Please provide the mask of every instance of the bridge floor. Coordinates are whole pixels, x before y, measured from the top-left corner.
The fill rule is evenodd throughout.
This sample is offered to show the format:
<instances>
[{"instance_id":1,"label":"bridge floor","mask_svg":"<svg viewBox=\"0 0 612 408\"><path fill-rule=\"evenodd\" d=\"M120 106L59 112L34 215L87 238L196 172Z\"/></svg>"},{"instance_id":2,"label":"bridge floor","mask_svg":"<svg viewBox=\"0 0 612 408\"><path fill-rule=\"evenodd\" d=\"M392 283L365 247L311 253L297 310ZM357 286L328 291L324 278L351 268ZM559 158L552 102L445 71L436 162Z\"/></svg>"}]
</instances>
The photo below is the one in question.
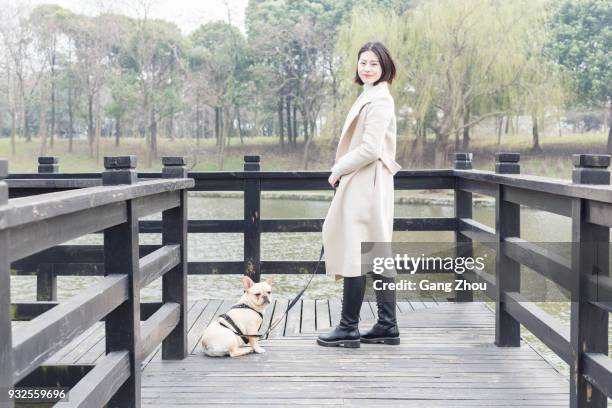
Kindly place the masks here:
<instances>
[{"instance_id":1,"label":"bridge floor","mask_svg":"<svg viewBox=\"0 0 612 408\"><path fill-rule=\"evenodd\" d=\"M398 302L398 320L401 332L401 346L363 345L358 349L326 348L316 345L315 339L319 332L337 324L341 305L339 300L305 300L297 304L285 319L262 344L268 352L262 354L252 354L235 359L205 357L198 343L199 335L212 319L229 308L235 301L203 300L190 303L189 313L189 357L182 361L160 361L160 347L143 361L142 404L148 407L196 407L254 405L274 406L445 407L568 407L568 381L526 343L519 348L499 348L494 345L494 315L483 303L474 303ZM104 355L103 323L99 323L49 359L46 364L83 364L94 363ZM367 328L375 321L376 303L363 302L360 327ZM266 312L265 323L285 312L287 300L277 300Z\"/></svg>"},{"instance_id":2,"label":"bridge floor","mask_svg":"<svg viewBox=\"0 0 612 408\"><path fill-rule=\"evenodd\" d=\"M446 407L568 407L568 381L527 344L517 348L498 348L493 344L494 316L484 304L475 303L455 304L424 304L420 302L405 302L397 305L401 310L398 316L401 333L401 346L363 345L358 349L326 348L315 345L316 331L335 323L340 303L323 301L306 302L287 319L284 336L278 330L273 338L262 342L267 352L263 354L252 354L235 359L205 357L197 344L198 332L227 305L219 301L197 302L191 309L190 355L185 361L161 361L157 352L145 365L142 381L142 406L169 407L236 406L243 405L273 406ZM362 310L363 319L359 326L368 327L374 320L375 306L367 302ZM284 303L276 306L276 313L283 310Z\"/></svg>"}]
</instances>

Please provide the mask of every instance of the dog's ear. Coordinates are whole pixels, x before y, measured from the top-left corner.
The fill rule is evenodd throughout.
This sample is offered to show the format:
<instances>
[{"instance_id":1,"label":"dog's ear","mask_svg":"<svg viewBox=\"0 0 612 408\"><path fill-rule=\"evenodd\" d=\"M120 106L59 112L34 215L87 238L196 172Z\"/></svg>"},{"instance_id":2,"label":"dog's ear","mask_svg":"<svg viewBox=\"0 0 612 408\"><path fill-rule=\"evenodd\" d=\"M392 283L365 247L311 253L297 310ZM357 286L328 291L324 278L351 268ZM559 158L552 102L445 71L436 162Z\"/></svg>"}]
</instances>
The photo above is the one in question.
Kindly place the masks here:
<instances>
[{"instance_id":1,"label":"dog's ear","mask_svg":"<svg viewBox=\"0 0 612 408\"><path fill-rule=\"evenodd\" d=\"M242 278L244 289L247 290L253 286L254 284L253 280L249 277L245 275Z\"/></svg>"},{"instance_id":2,"label":"dog's ear","mask_svg":"<svg viewBox=\"0 0 612 408\"><path fill-rule=\"evenodd\" d=\"M273 275L270 275L270 276L266 278L266 282L270 285L272 285L273 281Z\"/></svg>"}]
</instances>

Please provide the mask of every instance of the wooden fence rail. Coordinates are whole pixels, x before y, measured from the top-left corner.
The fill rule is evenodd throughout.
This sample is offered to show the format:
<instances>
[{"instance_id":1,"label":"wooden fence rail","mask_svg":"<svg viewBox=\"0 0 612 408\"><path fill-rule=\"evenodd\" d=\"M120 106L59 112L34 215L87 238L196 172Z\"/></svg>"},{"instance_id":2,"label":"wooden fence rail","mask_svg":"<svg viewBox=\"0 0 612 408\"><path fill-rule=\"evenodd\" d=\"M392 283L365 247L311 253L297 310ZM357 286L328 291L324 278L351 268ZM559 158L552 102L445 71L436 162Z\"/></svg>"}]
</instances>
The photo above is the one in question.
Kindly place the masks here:
<instances>
[{"instance_id":1,"label":"wooden fence rail","mask_svg":"<svg viewBox=\"0 0 612 408\"><path fill-rule=\"evenodd\" d=\"M470 219L457 219L459 234L496 249L496 275L481 274L470 278L488 282L488 295L496 301L496 345L501 346L518 346L520 342L520 329L521 325L537 337L570 366L570 407L607 407L607 399L612 397L612 361L608 356L608 320L612 307L612 281L609 276L610 258L610 228L612 224L612 191L609 171L610 155L573 155L574 169L571 182L531 176L521 176L518 154L496 154L496 173L478 171L456 170L457 188L462 194L477 193L495 197L496 204L494 229ZM520 238L520 205L572 218L572 259L567 259ZM522 264L570 291L571 318L569 327L551 316L520 294L520 268Z\"/></svg>"},{"instance_id":2,"label":"wooden fence rail","mask_svg":"<svg viewBox=\"0 0 612 408\"><path fill-rule=\"evenodd\" d=\"M486 293L496 304L496 344L501 347L517 347L520 343L520 326L528 329L570 366L570 407L604 407L611 394L612 361L608 356L608 318L612 308L612 281L609 276L609 245L612 222L612 190L609 171L610 155L575 155L573 181L568 181L520 174L520 156L515 153L496 153L495 172L473 170L471 153L456 153L454 170L401 170L395 177L395 190L451 190L455 193L454 217L395 218L395 231L454 231L456 242L461 243L463 256L472 254L474 244L480 243L496 251L495 271L457 274L455 278L488 283ZM187 188L180 189L180 204L165 212L162 221L136 221L140 216L176 203L177 196L156 191L157 201L132 199L127 219L122 219L122 236L137 242L138 232L166 234L162 245L125 246L116 250L133 260L131 264L118 266L104 256L106 248L95 245L50 245L21 252L22 260L10 259L17 274L37 274L42 282L37 296L43 302L12 304L0 303L0 311L12 309L14 319L32 319L52 311L57 304L53 279L58 275L110 275L105 271L112 269L133 280L138 277L136 285L131 287L125 313L135 315L139 313L152 322L172 322L185 313L176 311L185 288L184 274L248 274L257 281L261 274L284 274L307 273L315 267L315 261L261 260L261 234L276 232L319 232L323 219L260 219L261 191L328 190L328 172L263 172L258 156L245 156L244 172L203 172L181 173L194 179L189 191L241 191L244 195L244 218L232 220L186 220ZM11 174L4 184L8 183L10 200L36 200L37 194L78 195L83 187L94 190L104 183L104 176L93 173ZM521 237L521 206L572 218L572 258L566 258ZM184 263L180 272L175 265L178 259L186 260L185 243L187 233L230 233L244 234L244 257L242 261ZM562 323L525 298L520 288L521 266L528 267L569 291L571 298L571 320L569 325ZM162 275L169 295L162 303L138 304L134 288L148 283ZM495 199L495 226L487 226L473 219L473 194L486 195ZM183 167L180 158L166 158L163 173L138 173L141 185ZM125 357L114 354L107 364L107 370L118 370ZM473 293L465 291L456 293L456 301L472 301ZM183 217L182 232L170 232L173 221ZM147 324L139 330L150 338ZM57 160L46 159L48 165L58 166ZM4 240L0 228L0 252ZM137 325L125 325L135 333ZM113 318L101 317L112 325ZM0 271L9 269L5 262ZM174 278L182 282L175 287Z\"/></svg>"},{"instance_id":3,"label":"wooden fence rail","mask_svg":"<svg viewBox=\"0 0 612 408\"><path fill-rule=\"evenodd\" d=\"M7 183L0 180L0 292L0 388L4 390L19 385L21 381L40 367L52 355L102 319L105 324L106 356L71 387L69 401L62 402L59 406L111 406L134 407L140 404L140 361L161 343L163 359L183 359L187 354L186 238L187 212L186 190L195 184L188 178L181 159L166 163L162 179L137 181L136 156L105 158L106 171L101 174L101 186L8 199ZM10 263L78 237L99 231L104 233L104 243L101 248L104 277L80 293L63 302L46 302L44 310L32 317L31 322L12 331L11 318L15 314L10 301ZM139 251L138 217L162 212L162 246L141 259ZM162 302L155 311L149 311L146 320L141 324L140 307L140 289L159 277L163 279ZM54 271L53 264L47 262L43 274L44 288L37 298L56 294L55 282L45 275ZM0 178L6 178L7 161L0 161ZM14 403L2 395L0 405L12 407Z\"/></svg>"}]
</instances>

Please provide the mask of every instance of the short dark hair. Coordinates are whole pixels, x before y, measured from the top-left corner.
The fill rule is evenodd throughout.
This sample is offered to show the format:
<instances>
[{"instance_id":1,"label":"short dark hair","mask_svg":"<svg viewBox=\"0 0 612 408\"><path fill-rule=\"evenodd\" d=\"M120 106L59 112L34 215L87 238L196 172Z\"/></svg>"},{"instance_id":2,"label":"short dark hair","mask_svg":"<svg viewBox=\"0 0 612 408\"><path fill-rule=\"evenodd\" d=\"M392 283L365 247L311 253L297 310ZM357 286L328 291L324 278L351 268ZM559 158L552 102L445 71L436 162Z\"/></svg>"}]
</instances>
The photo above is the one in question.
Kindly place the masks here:
<instances>
[{"instance_id":1,"label":"short dark hair","mask_svg":"<svg viewBox=\"0 0 612 408\"><path fill-rule=\"evenodd\" d=\"M364 51L371 51L375 53L381 66L382 71L381 76L373 85L377 85L379 82L386 81L391 84L396 74L396 70L394 62L389 51L381 42L374 41L365 43L360 49L357 55L357 62ZM359 75L356 68L354 82L360 85L364 84Z\"/></svg>"}]
</instances>

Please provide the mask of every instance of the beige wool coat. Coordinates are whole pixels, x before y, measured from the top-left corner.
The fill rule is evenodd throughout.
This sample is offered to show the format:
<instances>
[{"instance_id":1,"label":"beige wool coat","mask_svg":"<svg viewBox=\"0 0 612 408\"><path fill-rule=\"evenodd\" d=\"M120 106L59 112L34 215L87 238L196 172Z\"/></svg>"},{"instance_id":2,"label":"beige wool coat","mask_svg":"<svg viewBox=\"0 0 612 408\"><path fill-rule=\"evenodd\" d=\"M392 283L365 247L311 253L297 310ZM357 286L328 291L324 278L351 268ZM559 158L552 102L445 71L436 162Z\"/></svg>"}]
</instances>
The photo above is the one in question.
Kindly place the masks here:
<instances>
[{"instance_id":1,"label":"beige wool coat","mask_svg":"<svg viewBox=\"0 0 612 408\"><path fill-rule=\"evenodd\" d=\"M341 176L339 184L324 221L322 229L322 236L325 256L326 274L335 278L361 276L361 242L392 242L394 207L394 176L402 167L395 161L396 145L396 122L394 101L389 91L387 82L381 82L375 86L364 84L364 90L350 109L344 124L338 145L335 163L331 169L332 174Z\"/></svg>"}]
</instances>

